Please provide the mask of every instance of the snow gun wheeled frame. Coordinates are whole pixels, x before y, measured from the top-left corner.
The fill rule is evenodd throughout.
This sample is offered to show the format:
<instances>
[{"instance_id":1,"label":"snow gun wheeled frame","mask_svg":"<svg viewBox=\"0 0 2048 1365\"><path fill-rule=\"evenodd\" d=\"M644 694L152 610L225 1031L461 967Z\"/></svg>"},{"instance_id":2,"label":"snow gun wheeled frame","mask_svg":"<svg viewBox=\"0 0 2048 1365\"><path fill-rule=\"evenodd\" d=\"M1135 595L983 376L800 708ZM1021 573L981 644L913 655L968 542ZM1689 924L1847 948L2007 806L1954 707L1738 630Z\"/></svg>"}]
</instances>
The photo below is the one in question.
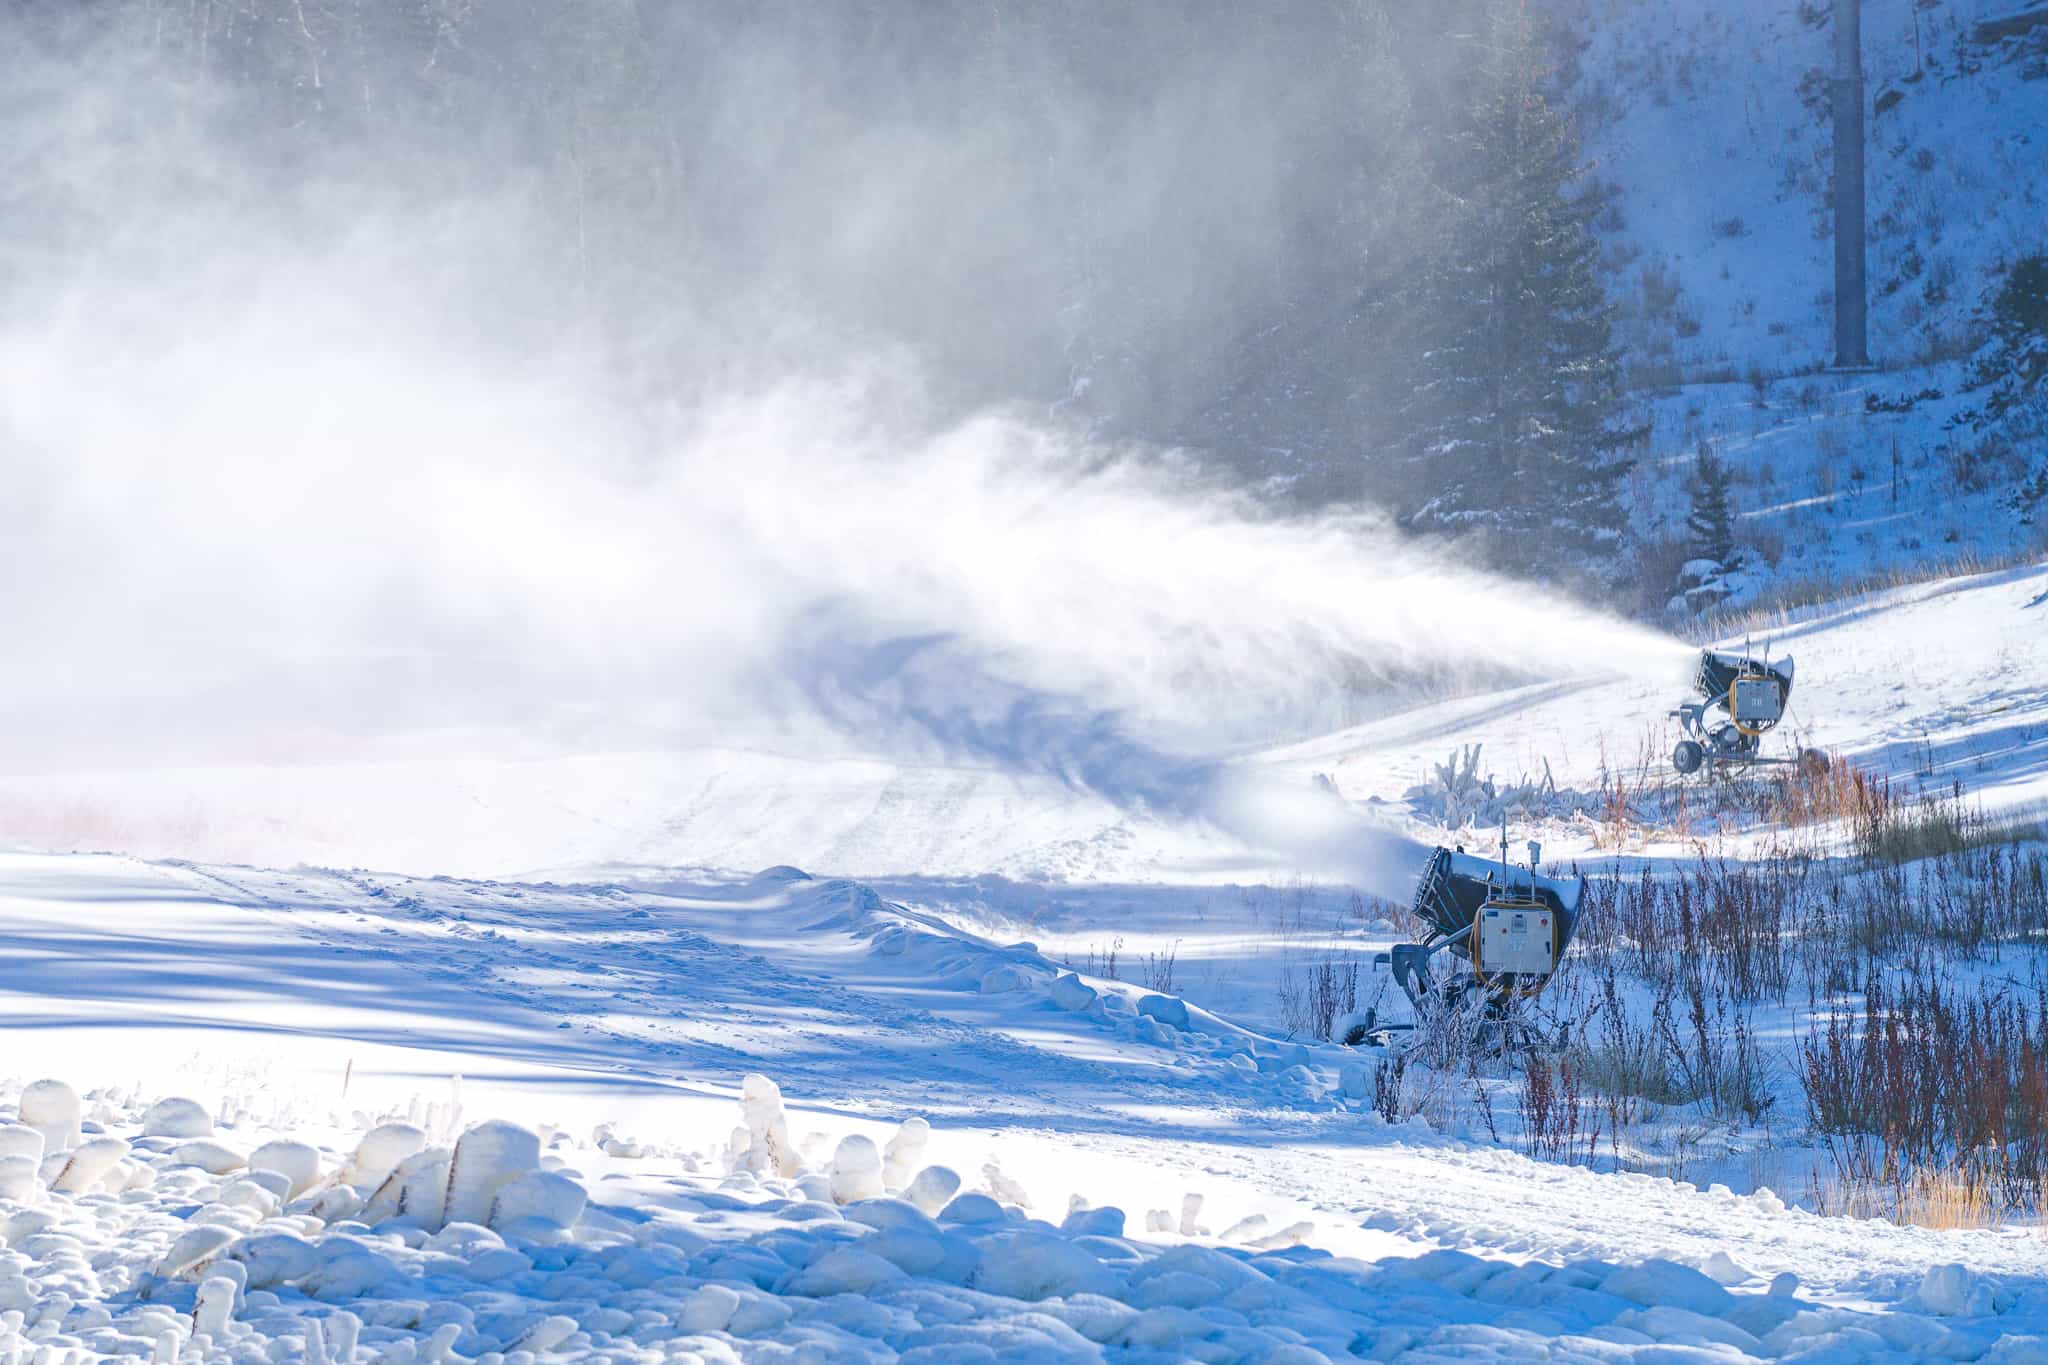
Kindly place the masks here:
<instances>
[{"instance_id":1,"label":"snow gun wheeled frame","mask_svg":"<svg viewBox=\"0 0 2048 1365\"><path fill-rule=\"evenodd\" d=\"M1794 757L1764 757L1760 739L1778 725L1784 716L1793 683L1794 663L1789 657L1769 664L1749 656L1703 650L1693 683L1702 700L1684 703L1668 714L1679 721L1684 736L1673 750L1673 766L1681 776L1707 768L1716 773L1759 765L1798 765L1810 773L1824 772L1828 766L1827 755L1816 749L1803 749Z\"/></svg>"},{"instance_id":2,"label":"snow gun wheeled frame","mask_svg":"<svg viewBox=\"0 0 2048 1365\"><path fill-rule=\"evenodd\" d=\"M1418 883L1413 910L1427 930L1420 942L1395 945L1375 958L1375 967L1385 967L1413 1010L1410 1021L1382 1020L1377 1005L1352 1019L1340 1035L1345 1043L1387 1046L1397 1034L1438 1030L1449 1020L1465 1021L1474 1047L1506 1051L1550 1042L1519 1007L1544 990L1561 964L1575 928L1586 884L1583 876L1567 880L1537 875L1541 846L1530 842L1527 868L1509 866L1504 833L1498 862L1439 847L1433 850Z\"/></svg>"}]
</instances>

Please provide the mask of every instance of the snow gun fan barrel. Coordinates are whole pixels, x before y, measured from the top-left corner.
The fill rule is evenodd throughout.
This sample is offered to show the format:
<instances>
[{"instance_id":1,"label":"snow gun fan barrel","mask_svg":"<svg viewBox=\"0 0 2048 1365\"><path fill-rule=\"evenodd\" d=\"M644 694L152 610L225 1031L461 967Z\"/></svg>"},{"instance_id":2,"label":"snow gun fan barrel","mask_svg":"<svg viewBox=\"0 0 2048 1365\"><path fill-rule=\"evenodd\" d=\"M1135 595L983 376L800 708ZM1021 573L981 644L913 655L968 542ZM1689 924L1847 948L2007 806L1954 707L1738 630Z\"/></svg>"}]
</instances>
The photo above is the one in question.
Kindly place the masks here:
<instances>
[{"instance_id":1,"label":"snow gun fan barrel","mask_svg":"<svg viewBox=\"0 0 2048 1365\"><path fill-rule=\"evenodd\" d=\"M1722 706L1738 718L1774 724L1781 718L1793 686L1794 662L1790 657L1771 663L1741 655L1703 650L1693 684L1707 704Z\"/></svg>"}]
</instances>

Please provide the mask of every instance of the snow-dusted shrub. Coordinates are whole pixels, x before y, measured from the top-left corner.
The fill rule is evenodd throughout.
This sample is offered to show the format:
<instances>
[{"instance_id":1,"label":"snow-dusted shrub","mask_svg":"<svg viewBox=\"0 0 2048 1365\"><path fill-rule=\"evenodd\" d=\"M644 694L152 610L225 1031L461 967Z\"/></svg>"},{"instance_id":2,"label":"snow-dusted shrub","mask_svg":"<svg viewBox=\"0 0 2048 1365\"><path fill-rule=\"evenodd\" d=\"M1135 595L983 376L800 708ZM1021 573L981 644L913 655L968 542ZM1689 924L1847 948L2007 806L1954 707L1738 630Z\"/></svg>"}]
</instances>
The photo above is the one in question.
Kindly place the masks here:
<instances>
[{"instance_id":1,"label":"snow-dusted shrub","mask_svg":"<svg viewBox=\"0 0 2048 1365\"><path fill-rule=\"evenodd\" d=\"M374 1128L360 1140L354 1154L339 1176L342 1183L373 1191L383 1183L400 1162L424 1149L427 1144L427 1135L420 1128L404 1123L385 1123Z\"/></svg>"},{"instance_id":2,"label":"snow-dusted shrub","mask_svg":"<svg viewBox=\"0 0 2048 1365\"><path fill-rule=\"evenodd\" d=\"M232 1319L238 1287L234 1280L223 1276L206 1279L200 1286L194 1311L194 1335L218 1340L225 1336L229 1324Z\"/></svg>"},{"instance_id":3,"label":"snow-dusted shrub","mask_svg":"<svg viewBox=\"0 0 2048 1365\"><path fill-rule=\"evenodd\" d=\"M470 1127L452 1149L428 1146L401 1158L355 1215L372 1226L396 1219L434 1234L456 1224L495 1229L533 1241L554 1241L579 1221L588 1200L583 1188L567 1176L540 1170L540 1139L532 1130L496 1119ZM351 1175L377 1165L410 1142L417 1131L385 1133L373 1143L367 1138L351 1165ZM335 1205L334 1217L350 1215L345 1202ZM316 1206L336 1192L329 1190L314 1201Z\"/></svg>"},{"instance_id":4,"label":"snow-dusted shrub","mask_svg":"<svg viewBox=\"0 0 2048 1365\"><path fill-rule=\"evenodd\" d=\"M234 1228L217 1224L194 1224L182 1232L158 1260L154 1268L155 1275L163 1279L200 1279L211 1264L237 1240L238 1234Z\"/></svg>"},{"instance_id":5,"label":"snow-dusted shrub","mask_svg":"<svg viewBox=\"0 0 2048 1365\"><path fill-rule=\"evenodd\" d=\"M354 1188L347 1185L335 1185L319 1191L295 1205L292 1212L306 1214L328 1224L355 1217L363 1209L364 1197Z\"/></svg>"},{"instance_id":6,"label":"snow-dusted shrub","mask_svg":"<svg viewBox=\"0 0 2048 1365\"><path fill-rule=\"evenodd\" d=\"M63 1152L79 1144L80 1138L81 1105L77 1093L63 1081L45 1079L34 1082L25 1088L19 1102L18 1115L21 1123L37 1130L43 1136L46 1153Z\"/></svg>"},{"instance_id":7,"label":"snow-dusted shrub","mask_svg":"<svg viewBox=\"0 0 2048 1365\"><path fill-rule=\"evenodd\" d=\"M564 1175L536 1170L524 1173L498 1190L489 1220L489 1227L531 1241L551 1240L575 1226L586 1208L589 1196L580 1184Z\"/></svg>"},{"instance_id":8,"label":"snow-dusted shrub","mask_svg":"<svg viewBox=\"0 0 2048 1365\"><path fill-rule=\"evenodd\" d=\"M540 1152L539 1136L522 1126L493 1119L470 1128L456 1143L449 1172L444 1221L482 1224L488 1221L498 1190L524 1174L538 1168Z\"/></svg>"},{"instance_id":9,"label":"snow-dusted shrub","mask_svg":"<svg viewBox=\"0 0 2048 1365\"><path fill-rule=\"evenodd\" d=\"M889 1141L884 1151L883 1183L889 1190L903 1190L909 1183L913 1174L920 1166L929 1140L930 1129L927 1121L920 1117L912 1117L903 1123Z\"/></svg>"},{"instance_id":10,"label":"snow-dusted shrub","mask_svg":"<svg viewBox=\"0 0 2048 1365\"><path fill-rule=\"evenodd\" d=\"M1897 1221L1947 1226L1989 1225L2006 1209L2038 1208L2048 1177L2048 1007L2012 997L2002 985L1979 984L1972 992L1936 975L1913 972L1889 986L1874 974L1864 987L1862 1011L1842 1010L1816 1021L1800 1052L1800 1078L1813 1130L1822 1137L1839 1187L1834 1200L1860 1212L1881 1212Z\"/></svg>"},{"instance_id":11,"label":"snow-dusted shrub","mask_svg":"<svg viewBox=\"0 0 2048 1365\"><path fill-rule=\"evenodd\" d=\"M287 1233L273 1232L244 1237L227 1247L224 1255L245 1267L248 1288L265 1288L297 1280L311 1271L319 1260L317 1248L311 1243Z\"/></svg>"},{"instance_id":12,"label":"snow-dusted shrub","mask_svg":"<svg viewBox=\"0 0 2048 1365\"><path fill-rule=\"evenodd\" d=\"M192 1139L180 1143L171 1154L172 1164L195 1166L213 1175L224 1175L240 1169L246 1164L245 1156L212 1139Z\"/></svg>"},{"instance_id":13,"label":"snow-dusted shrub","mask_svg":"<svg viewBox=\"0 0 2048 1365\"><path fill-rule=\"evenodd\" d=\"M286 1182L274 1173L265 1173L271 1180L255 1179L246 1174L227 1181L214 1201L224 1207L246 1209L260 1218L267 1218L278 1212L282 1204L281 1191Z\"/></svg>"},{"instance_id":14,"label":"snow-dusted shrub","mask_svg":"<svg viewBox=\"0 0 2048 1365\"><path fill-rule=\"evenodd\" d=\"M399 1272L391 1261L366 1245L346 1237L331 1237L320 1244L318 1261L313 1268L299 1279L296 1287L311 1297L326 1303L342 1303L361 1298L386 1282L399 1278Z\"/></svg>"},{"instance_id":15,"label":"snow-dusted shrub","mask_svg":"<svg viewBox=\"0 0 2048 1365\"><path fill-rule=\"evenodd\" d=\"M146 1112L143 1121L144 1136L186 1139L212 1137L214 1130L212 1118L201 1104L188 1098L172 1097L156 1101Z\"/></svg>"},{"instance_id":16,"label":"snow-dusted shrub","mask_svg":"<svg viewBox=\"0 0 2048 1365\"><path fill-rule=\"evenodd\" d=\"M945 1166L929 1166L919 1172L905 1191L906 1200L927 1214L935 1215L952 1201L962 1185L961 1176Z\"/></svg>"},{"instance_id":17,"label":"snow-dusted shrub","mask_svg":"<svg viewBox=\"0 0 2048 1365\"><path fill-rule=\"evenodd\" d=\"M748 1144L744 1154L744 1170L793 1177L802 1167L790 1138L780 1090L774 1081L762 1075L749 1074L742 1081L742 1100Z\"/></svg>"},{"instance_id":18,"label":"snow-dusted shrub","mask_svg":"<svg viewBox=\"0 0 2048 1365\"><path fill-rule=\"evenodd\" d=\"M386 1220L403 1217L422 1227L435 1229L444 1224L451 1153L444 1147L429 1147L402 1160L365 1204L360 1218L373 1226Z\"/></svg>"},{"instance_id":19,"label":"snow-dusted shrub","mask_svg":"<svg viewBox=\"0 0 2048 1365\"><path fill-rule=\"evenodd\" d=\"M273 1172L284 1177L287 1182L284 1200L295 1198L311 1187L319 1177L319 1151L309 1144L290 1140L273 1140L263 1144L250 1154L246 1164L252 1172Z\"/></svg>"},{"instance_id":20,"label":"snow-dusted shrub","mask_svg":"<svg viewBox=\"0 0 2048 1365\"><path fill-rule=\"evenodd\" d=\"M831 1191L834 1203L843 1204L881 1196L885 1192L882 1174L882 1157L872 1140L856 1133L842 1139L835 1150L831 1174Z\"/></svg>"},{"instance_id":21,"label":"snow-dusted shrub","mask_svg":"<svg viewBox=\"0 0 2048 1365\"><path fill-rule=\"evenodd\" d=\"M1022 1185L1002 1171L998 1162L991 1161L982 1166L984 1181L989 1193L1002 1203L1025 1209L1033 1208L1033 1203L1028 1193Z\"/></svg>"},{"instance_id":22,"label":"snow-dusted shrub","mask_svg":"<svg viewBox=\"0 0 2048 1365\"><path fill-rule=\"evenodd\" d=\"M1346 1043L1348 1032L1356 1032L1359 1042L1363 1037L1363 1016L1357 1012L1361 965L1359 957L1351 953L1340 957L1326 955L1310 962L1290 961L1282 968L1276 987L1283 1022L1291 1035Z\"/></svg>"},{"instance_id":23,"label":"snow-dusted shrub","mask_svg":"<svg viewBox=\"0 0 2048 1365\"><path fill-rule=\"evenodd\" d=\"M1492 828L1504 817L1521 823L1535 814L1567 818L1596 804L1591 798L1573 790L1559 790L1548 768L1540 781L1525 775L1513 784L1497 780L1491 773L1482 779L1477 772L1482 746L1476 742L1452 753L1444 764L1434 765L1428 780L1407 790L1403 798L1420 814L1454 832L1468 827Z\"/></svg>"},{"instance_id":24,"label":"snow-dusted shrub","mask_svg":"<svg viewBox=\"0 0 2048 1365\"><path fill-rule=\"evenodd\" d=\"M580 1329L575 1319L560 1315L550 1315L530 1328L510 1345L513 1353L523 1352L538 1356L551 1351L576 1333Z\"/></svg>"},{"instance_id":25,"label":"snow-dusted shrub","mask_svg":"<svg viewBox=\"0 0 2048 1365\"><path fill-rule=\"evenodd\" d=\"M23 1154L0 1155L0 1201L27 1204L35 1201L41 1189L38 1160Z\"/></svg>"},{"instance_id":26,"label":"snow-dusted shrub","mask_svg":"<svg viewBox=\"0 0 2048 1365\"><path fill-rule=\"evenodd\" d=\"M51 1189L65 1193L85 1193L98 1187L111 1176L131 1148L127 1142L116 1138L102 1137L82 1143L72 1150L46 1160L45 1169L50 1176ZM120 1184L125 1187L125 1175Z\"/></svg>"}]
</instances>

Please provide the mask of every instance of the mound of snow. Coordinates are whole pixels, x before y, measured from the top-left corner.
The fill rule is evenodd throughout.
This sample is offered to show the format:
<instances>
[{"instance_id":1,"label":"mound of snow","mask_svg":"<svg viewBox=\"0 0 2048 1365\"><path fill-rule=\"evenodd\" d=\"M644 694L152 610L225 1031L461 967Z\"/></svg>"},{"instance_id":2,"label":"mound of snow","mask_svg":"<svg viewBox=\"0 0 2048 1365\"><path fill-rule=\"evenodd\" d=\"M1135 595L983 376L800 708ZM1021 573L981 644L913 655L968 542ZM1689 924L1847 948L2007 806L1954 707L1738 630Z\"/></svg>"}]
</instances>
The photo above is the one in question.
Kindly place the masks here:
<instances>
[{"instance_id":1,"label":"mound of snow","mask_svg":"<svg viewBox=\"0 0 2048 1365\"><path fill-rule=\"evenodd\" d=\"M1142 1016L1156 1020L1176 1030L1186 1030L1189 1026L1189 1012L1185 1001L1177 997L1149 993L1138 1002L1138 1012Z\"/></svg>"},{"instance_id":2,"label":"mound of snow","mask_svg":"<svg viewBox=\"0 0 2048 1365\"><path fill-rule=\"evenodd\" d=\"M180 1097L170 1097L158 1101L146 1111L143 1121L144 1137L203 1138L212 1137L214 1130L212 1118L206 1109L196 1101Z\"/></svg>"},{"instance_id":3,"label":"mound of snow","mask_svg":"<svg viewBox=\"0 0 2048 1365\"><path fill-rule=\"evenodd\" d=\"M373 1121L330 1142L262 1131L245 1167L223 1176L179 1160L180 1144L144 1136L146 1112L107 1106L103 1132L37 1164L28 1150L9 1153L5 1190L33 1194L0 1219L0 1356L77 1359L357 1362L480 1359L826 1359L837 1361L1148 1358L1281 1361L1629 1354L1654 1346L1670 1360L1820 1353L2012 1356L1997 1340L2024 1319L2019 1296L1960 1266L1936 1267L1898 1310L1874 1314L1812 1304L1778 1282L1769 1295L1724 1287L1756 1278L1717 1258L1710 1275L1670 1261L1552 1266L1447 1251L1370 1263L1303 1250L1315 1229L1250 1213L1210 1239L1199 1193L1143 1219L1153 1241L1131 1236L1123 1209L1074 1197L1058 1225L1030 1215L1022 1186L989 1161L986 1192L964 1192L951 1169L918 1164L932 1138L928 1124L904 1122L883 1148L863 1133L720 1173L644 1157L610 1174L598 1203L578 1178L543 1166L536 1132L497 1120L474 1124L444 1147L416 1127ZM741 1094L738 1155L787 1126L778 1089L763 1080ZM599 1144L573 1145L578 1164L606 1162Z\"/></svg>"}]
</instances>

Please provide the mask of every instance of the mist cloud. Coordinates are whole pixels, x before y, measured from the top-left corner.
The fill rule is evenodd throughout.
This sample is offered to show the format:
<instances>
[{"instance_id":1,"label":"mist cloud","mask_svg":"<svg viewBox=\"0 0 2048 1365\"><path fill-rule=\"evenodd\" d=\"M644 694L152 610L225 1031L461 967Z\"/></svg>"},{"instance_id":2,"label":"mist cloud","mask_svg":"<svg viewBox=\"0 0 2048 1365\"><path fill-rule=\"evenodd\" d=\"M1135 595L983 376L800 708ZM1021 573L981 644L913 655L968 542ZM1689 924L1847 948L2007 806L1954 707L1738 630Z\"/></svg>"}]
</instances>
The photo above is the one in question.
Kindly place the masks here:
<instances>
[{"instance_id":1,"label":"mist cloud","mask_svg":"<svg viewBox=\"0 0 2048 1365\"><path fill-rule=\"evenodd\" d=\"M510 157L488 186L458 151L427 143L415 158L455 157L444 185L414 163L379 169L370 138L303 166L254 159L143 50L93 76L77 54L18 65L6 145L33 149L0 232L10 307L0 327L0 624L9 668L0 733L15 769L316 758L388 750L455 732L469 751L558 752L760 738L1040 772L1168 818L1223 818L1221 759L1237 746L1342 722L1378 689L1509 676L1672 672L1676 647L1663 637L1408 542L1373 512L1278 516L1172 452L1102 437L1099 424L990 390L1015 345L1046 351L1046 316L1002 253L1011 242L1040 269L1074 245L1036 243L1013 190L975 182L1047 125L978 107L953 136L918 110L792 150L787 129L761 144L764 163L798 175L785 191L710 186L677 274L645 282L658 311L578 312L562 300L624 286L561 250L565 219ZM1143 118L1075 124L1077 214L1112 215L1132 261L1157 212L1146 156L1184 167L1194 151L1165 152L1187 91L1176 85ZM1137 285L1186 284L1162 318L1226 309L1301 162L1249 175L1242 220L1164 238L1164 275L1133 270ZM776 87L799 77L757 53L704 84L706 126L726 128L764 97L730 95L747 71ZM1212 152L1249 166L1325 110L1305 96ZM861 312L855 294L918 279L907 263L942 240L959 259L931 272L932 291ZM719 273L746 227L762 234L759 269ZM1231 78L1257 90L1286 48L1254 52ZM962 377L939 337L978 357Z\"/></svg>"}]
</instances>

